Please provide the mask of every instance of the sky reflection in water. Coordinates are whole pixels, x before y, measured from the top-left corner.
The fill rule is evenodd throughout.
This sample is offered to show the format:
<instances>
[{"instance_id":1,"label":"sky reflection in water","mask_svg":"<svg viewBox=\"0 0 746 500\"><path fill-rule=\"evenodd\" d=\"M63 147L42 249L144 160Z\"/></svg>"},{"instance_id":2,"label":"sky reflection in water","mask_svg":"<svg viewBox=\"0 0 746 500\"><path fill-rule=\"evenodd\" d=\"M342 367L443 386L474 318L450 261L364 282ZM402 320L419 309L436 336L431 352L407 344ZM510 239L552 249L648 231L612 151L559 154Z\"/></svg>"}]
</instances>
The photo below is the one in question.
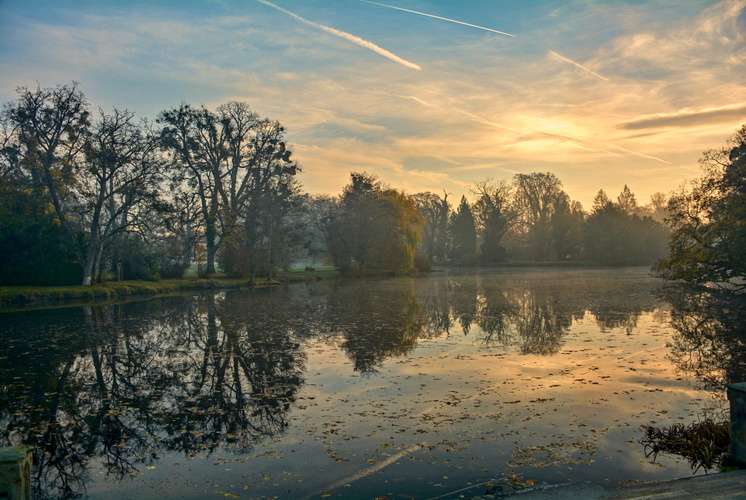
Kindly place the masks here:
<instances>
[{"instance_id":1,"label":"sky reflection in water","mask_svg":"<svg viewBox=\"0 0 746 500\"><path fill-rule=\"evenodd\" d=\"M3 389L0 414L4 443L20 441L38 446L34 481L38 496L62 497L84 492L92 498L214 498L237 495L241 498L373 498L380 496L431 498L474 485L462 494L482 494L488 481L508 478L524 484L586 480L608 486L691 475L685 460L661 456L652 464L639 443L641 424L668 425L695 421L703 410L725 407L722 385L737 376L738 355L722 347L743 341L716 342L705 356L696 339L704 325L718 331L736 318L716 315L702 319L706 297L660 291L662 283L647 276L645 268L620 270L520 271L489 270L476 274L450 272L424 277L314 284L270 290L219 292L213 295L173 297L106 307L72 308L2 314L6 346L0 355Z\"/></svg>"}]
</instances>

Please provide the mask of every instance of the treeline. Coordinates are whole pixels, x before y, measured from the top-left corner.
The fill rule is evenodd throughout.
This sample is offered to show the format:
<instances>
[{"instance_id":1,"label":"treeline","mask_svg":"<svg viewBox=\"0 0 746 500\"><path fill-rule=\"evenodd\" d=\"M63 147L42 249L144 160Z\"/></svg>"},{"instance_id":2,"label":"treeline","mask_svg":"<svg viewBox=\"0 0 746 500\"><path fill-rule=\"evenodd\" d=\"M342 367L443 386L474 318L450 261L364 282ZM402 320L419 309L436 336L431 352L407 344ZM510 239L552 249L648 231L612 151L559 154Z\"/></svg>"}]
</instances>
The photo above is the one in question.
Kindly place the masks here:
<instances>
[{"instance_id":1,"label":"treeline","mask_svg":"<svg viewBox=\"0 0 746 500\"><path fill-rule=\"evenodd\" d=\"M552 173L515 174L511 182L486 180L476 184L472 191L474 199L471 203L463 196L455 209L451 211L445 193L442 197L429 193L414 196L424 220L422 250L428 261L445 258L469 263L502 261L508 258L535 261L584 261L612 265L650 264L665 254L668 231L662 222L666 215L666 196L658 192L648 205L640 206L627 185L614 202L600 189L589 212L584 211L580 203L572 200L563 190L561 181Z\"/></svg>"},{"instance_id":2,"label":"treeline","mask_svg":"<svg viewBox=\"0 0 746 500\"><path fill-rule=\"evenodd\" d=\"M614 202L601 190L588 213L563 191L561 181L552 173L517 174L512 180L486 180L473 186L471 201L464 196L454 208L447 193L408 194L385 185L372 175L353 172L350 183L339 196L311 196L303 192L298 177L300 169L280 123L258 115L244 102L229 102L212 110L185 104L160 112L154 121L138 120L129 110L93 111L76 83L49 88L18 88L18 98L4 105L1 116L0 195L0 283L13 285L90 283L108 279L155 279L181 276L193 264L206 276L219 271L253 280L296 262L331 263L348 273L426 270L433 262L491 263L510 259L545 261L584 261L614 265L649 264L665 255L668 232L662 221L666 214L666 196L656 193L649 204L641 207L627 186Z\"/></svg>"},{"instance_id":3,"label":"treeline","mask_svg":"<svg viewBox=\"0 0 746 500\"><path fill-rule=\"evenodd\" d=\"M297 245L303 197L297 177L300 169L284 139L284 129L278 122L261 117L242 102L228 102L215 110L183 104L160 113L154 123L136 119L133 113L123 110L91 112L84 95L75 83L52 88L18 89L18 100L5 104L2 113L2 151L0 167L0 284L88 284L110 277L122 279L154 279L180 276L195 261L207 275L215 272L218 264L230 274L254 277L290 262L290 249Z\"/></svg>"},{"instance_id":4,"label":"treeline","mask_svg":"<svg viewBox=\"0 0 746 500\"><path fill-rule=\"evenodd\" d=\"M384 185L374 176L363 173L353 173L351 181L340 198L324 196L311 198L311 202L316 211L315 240L319 242L318 255L325 254L339 268L356 274L367 269L382 271L405 271L413 268L428 269L432 263L448 261L469 264L501 262L509 258L534 261L583 261L608 265L651 264L666 254L668 230L662 222L667 213L665 195L656 194L648 205L641 206L627 186L613 202L601 189L589 213L563 191L561 181L552 173L517 174L511 182L487 180L476 184L472 189L473 199L471 204L464 195L454 209L445 192L442 196L431 192L408 195Z\"/></svg>"}]
</instances>

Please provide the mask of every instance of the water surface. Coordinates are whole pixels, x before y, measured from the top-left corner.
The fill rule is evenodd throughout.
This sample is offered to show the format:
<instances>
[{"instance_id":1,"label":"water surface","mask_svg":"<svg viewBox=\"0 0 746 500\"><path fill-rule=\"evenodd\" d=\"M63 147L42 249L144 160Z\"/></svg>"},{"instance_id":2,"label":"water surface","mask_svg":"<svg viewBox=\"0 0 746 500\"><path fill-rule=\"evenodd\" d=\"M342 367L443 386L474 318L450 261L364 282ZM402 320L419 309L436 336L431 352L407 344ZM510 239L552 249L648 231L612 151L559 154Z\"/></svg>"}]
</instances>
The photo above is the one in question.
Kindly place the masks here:
<instances>
[{"instance_id":1,"label":"water surface","mask_svg":"<svg viewBox=\"0 0 746 500\"><path fill-rule=\"evenodd\" d=\"M0 314L3 347L0 353L0 424L2 444L24 443L36 446L33 483L38 498L335 498L455 498L483 493L488 482L507 480L524 485L584 481L613 486L692 475L688 463L676 457L647 458L640 443L642 425L688 424L725 406L723 385L744 375L743 337L728 327L743 321L735 307L709 308L708 294L689 294L670 289L640 268L605 270L489 270L437 273L424 277L315 283L267 290L221 291L104 306L60 308Z\"/></svg>"}]
</instances>

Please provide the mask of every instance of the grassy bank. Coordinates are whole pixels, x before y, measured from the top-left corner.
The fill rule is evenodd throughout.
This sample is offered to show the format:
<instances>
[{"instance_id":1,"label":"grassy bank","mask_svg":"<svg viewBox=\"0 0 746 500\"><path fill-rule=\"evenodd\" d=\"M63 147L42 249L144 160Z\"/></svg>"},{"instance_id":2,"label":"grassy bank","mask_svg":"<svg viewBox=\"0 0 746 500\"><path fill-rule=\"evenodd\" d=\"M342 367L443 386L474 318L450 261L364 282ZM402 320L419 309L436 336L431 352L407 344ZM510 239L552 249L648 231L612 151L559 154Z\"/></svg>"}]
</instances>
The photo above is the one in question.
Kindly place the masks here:
<instances>
[{"instance_id":1,"label":"grassy bank","mask_svg":"<svg viewBox=\"0 0 746 500\"><path fill-rule=\"evenodd\" d=\"M155 281L114 281L95 284L88 286L79 285L71 286L0 286L0 308L15 308L27 306L57 304L71 302L102 302L138 296L153 296L208 289L248 288L250 285L246 279L235 279L222 276L216 276L206 279L187 278ZM312 282L318 280L338 277L338 273L333 270L305 271L298 270L277 273L274 280L270 281L262 278L255 281L253 287L267 287L295 283Z\"/></svg>"}]
</instances>

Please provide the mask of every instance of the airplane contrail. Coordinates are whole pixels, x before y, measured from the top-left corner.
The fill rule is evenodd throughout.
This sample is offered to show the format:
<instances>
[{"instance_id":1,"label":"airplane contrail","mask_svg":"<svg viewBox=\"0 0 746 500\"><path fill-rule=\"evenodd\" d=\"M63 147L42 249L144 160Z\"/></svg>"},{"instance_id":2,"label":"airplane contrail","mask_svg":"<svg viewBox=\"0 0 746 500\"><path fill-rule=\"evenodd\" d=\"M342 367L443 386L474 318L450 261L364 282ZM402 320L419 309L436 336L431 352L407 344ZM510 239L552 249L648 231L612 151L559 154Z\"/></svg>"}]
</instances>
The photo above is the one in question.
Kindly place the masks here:
<instances>
[{"instance_id":1,"label":"airplane contrail","mask_svg":"<svg viewBox=\"0 0 746 500\"><path fill-rule=\"evenodd\" d=\"M257 0L257 1L289 15L298 20L304 23L317 28L344 39L363 47L371 50L389 59L412 69L421 70L420 66L404 59L379 46L372 42L368 41L349 33L308 20L270 2L266 0Z\"/></svg>"},{"instance_id":2,"label":"airplane contrail","mask_svg":"<svg viewBox=\"0 0 746 500\"><path fill-rule=\"evenodd\" d=\"M596 77L605 81L610 81L609 78L603 76L595 72L589 68L558 53L549 49L548 54L549 55L561 61L566 62L575 66L587 72Z\"/></svg>"},{"instance_id":3,"label":"airplane contrail","mask_svg":"<svg viewBox=\"0 0 746 500\"><path fill-rule=\"evenodd\" d=\"M655 156L639 153L620 146L609 145L609 147L623 152L629 154L643 158L654 160L666 164L671 164L671 162L662 159Z\"/></svg>"},{"instance_id":4,"label":"airplane contrail","mask_svg":"<svg viewBox=\"0 0 746 500\"><path fill-rule=\"evenodd\" d=\"M437 19L467 26L500 34L511 37L516 37L516 35L501 31L481 26L460 21L435 15L425 13L413 10L393 6L366 0L361 0L363 2L384 7L420 15Z\"/></svg>"}]
</instances>

